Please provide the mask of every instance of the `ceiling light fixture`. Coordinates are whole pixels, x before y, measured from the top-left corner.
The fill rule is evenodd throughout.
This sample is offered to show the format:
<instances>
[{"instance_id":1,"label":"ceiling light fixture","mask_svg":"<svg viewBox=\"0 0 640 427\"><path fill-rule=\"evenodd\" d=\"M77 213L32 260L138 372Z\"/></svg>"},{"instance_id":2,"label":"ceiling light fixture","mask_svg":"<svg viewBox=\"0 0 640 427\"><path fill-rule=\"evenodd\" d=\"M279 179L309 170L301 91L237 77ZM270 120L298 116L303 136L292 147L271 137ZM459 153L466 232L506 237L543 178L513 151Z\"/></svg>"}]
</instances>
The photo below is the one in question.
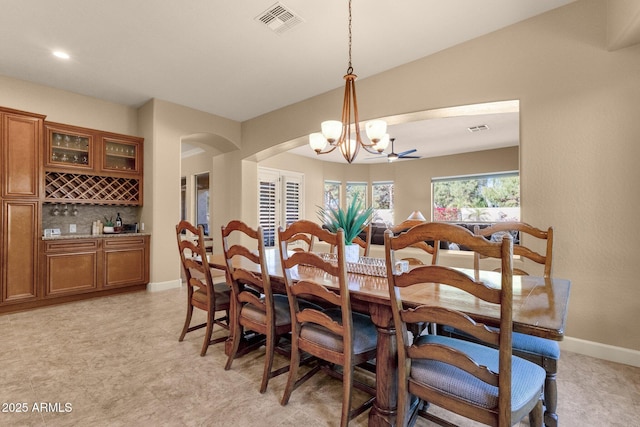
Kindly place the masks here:
<instances>
[{"instance_id":1,"label":"ceiling light fixture","mask_svg":"<svg viewBox=\"0 0 640 427\"><path fill-rule=\"evenodd\" d=\"M355 84L357 77L353 72L351 56L352 36L352 23L351 0L349 0L349 9L348 32L349 36L348 53L349 59L347 73L343 78L346 79L342 115L342 121L332 120L321 122L322 133L310 133L309 140L310 147L318 154L325 154L331 152L339 147L342 154L348 163L352 163L361 147L370 153L379 154L389 145L389 137L386 133L387 125L384 120L373 120L366 123L365 127L366 133L371 142L368 144L363 142L360 135L360 131ZM351 124L352 112L354 121L355 138L352 138L352 128Z\"/></svg>"},{"instance_id":2,"label":"ceiling light fixture","mask_svg":"<svg viewBox=\"0 0 640 427\"><path fill-rule=\"evenodd\" d=\"M70 55L65 52L61 51L54 51L53 54L55 56L58 58L63 59L70 59Z\"/></svg>"}]
</instances>

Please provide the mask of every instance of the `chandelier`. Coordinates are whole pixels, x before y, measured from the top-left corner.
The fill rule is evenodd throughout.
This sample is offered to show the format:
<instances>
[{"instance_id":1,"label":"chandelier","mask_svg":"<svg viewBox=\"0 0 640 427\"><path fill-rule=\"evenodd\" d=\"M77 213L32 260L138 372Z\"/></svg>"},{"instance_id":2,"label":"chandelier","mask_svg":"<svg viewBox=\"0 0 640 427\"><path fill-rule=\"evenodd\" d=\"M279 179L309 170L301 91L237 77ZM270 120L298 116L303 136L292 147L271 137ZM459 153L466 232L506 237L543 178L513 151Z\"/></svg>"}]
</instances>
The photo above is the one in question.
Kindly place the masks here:
<instances>
[{"instance_id":1,"label":"chandelier","mask_svg":"<svg viewBox=\"0 0 640 427\"><path fill-rule=\"evenodd\" d=\"M381 154L389 144L389 136L386 132L387 126L386 122L382 120L373 120L366 123L365 128L367 136L372 143L364 143L361 138L355 84L357 77L353 72L351 56L352 38L352 23L351 0L349 0L349 9L348 32L349 41L348 46L348 64L347 73L344 77L346 82L345 87L341 121L333 120L321 122L321 132L309 134L309 143L311 147L318 155L329 153L339 148L344 158L351 164L356 157L360 147L373 154ZM353 128L356 136L352 137L352 116L354 123Z\"/></svg>"}]
</instances>

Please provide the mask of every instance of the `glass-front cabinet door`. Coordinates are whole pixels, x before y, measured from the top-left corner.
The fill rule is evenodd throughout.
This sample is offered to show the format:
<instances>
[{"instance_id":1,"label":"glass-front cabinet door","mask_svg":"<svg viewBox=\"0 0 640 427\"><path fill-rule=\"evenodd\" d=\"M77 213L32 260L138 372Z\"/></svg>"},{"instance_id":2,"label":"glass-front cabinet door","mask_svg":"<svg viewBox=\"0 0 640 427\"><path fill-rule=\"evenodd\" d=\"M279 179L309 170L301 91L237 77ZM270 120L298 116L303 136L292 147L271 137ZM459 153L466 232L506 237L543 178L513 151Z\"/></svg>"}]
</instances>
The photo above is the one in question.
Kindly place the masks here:
<instances>
[{"instance_id":1,"label":"glass-front cabinet door","mask_svg":"<svg viewBox=\"0 0 640 427\"><path fill-rule=\"evenodd\" d=\"M93 135L80 129L74 129L70 127L66 127L46 124L46 128L47 148L45 162L45 166L51 167L91 169L94 167L93 155L94 149L94 139Z\"/></svg>"},{"instance_id":2,"label":"glass-front cabinet door","mask_svg":"<svg viewBox=\"0 0 640 427\"><path fill-rule=\"evenodd\" d=\"M103 154L102 169L105 171L135 174L139 173L141 169L140 159L142 153L140 152L141 144L137 141L132 141L110 138L103 138L102 145Z\"/></svg>"}]
</instances>

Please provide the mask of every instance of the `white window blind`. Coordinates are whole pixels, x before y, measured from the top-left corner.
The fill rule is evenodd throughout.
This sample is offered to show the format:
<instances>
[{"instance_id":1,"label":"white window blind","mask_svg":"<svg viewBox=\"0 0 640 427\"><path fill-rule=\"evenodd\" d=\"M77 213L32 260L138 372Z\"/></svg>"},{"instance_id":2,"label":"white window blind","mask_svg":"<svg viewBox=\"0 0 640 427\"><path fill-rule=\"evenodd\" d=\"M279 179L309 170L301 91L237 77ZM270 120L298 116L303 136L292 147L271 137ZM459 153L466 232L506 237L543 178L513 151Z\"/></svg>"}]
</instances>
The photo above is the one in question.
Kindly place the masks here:
<instances>
[{"instance_id":1,"label":"white window blind","mask_svg":"<svg viewBox=\"0 0 640 427\"><path fill-rule=\"evenodd\" d=\"M303 218L303 174L292 172L261 168L258 173L259 179L259 223L264 232L265 246L269 247L277 244L276 232L279 226L285 227L293 222Z\"/></svg>"}]
</instances>

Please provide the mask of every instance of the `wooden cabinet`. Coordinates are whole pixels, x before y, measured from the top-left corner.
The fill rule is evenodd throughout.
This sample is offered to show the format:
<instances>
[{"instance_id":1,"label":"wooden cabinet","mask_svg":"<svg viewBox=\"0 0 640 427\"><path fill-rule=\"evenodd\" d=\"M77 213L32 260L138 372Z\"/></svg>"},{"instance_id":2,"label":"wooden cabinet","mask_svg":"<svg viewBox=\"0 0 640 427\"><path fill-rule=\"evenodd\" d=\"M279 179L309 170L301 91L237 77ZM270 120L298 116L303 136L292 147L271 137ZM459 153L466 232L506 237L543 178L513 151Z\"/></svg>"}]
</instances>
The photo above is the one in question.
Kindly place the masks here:
<instances>
[{"instance_id":1,"label":"wooden cabinet","mask_svg":"<svg viewBox=\"0 0 640 427\"><path fill-rule=\"evenodd\" d=\"M45 183L45 201L55 203L77 203L142 206L143 174L143 138L117 134L45 121L46 135L46 153L44 165Z\"/></svg>"},{"instance_id":2,"label":"wooden cabinet","mask_svg":"<svg viewBox=\"0 0 640 427\"><path fill-rule=\"evenodd\" d=\"M142 139L140 138L111 135L106 135L101 138L102 161L101 168L103 172L125 175L140 176L142 169Z\"/></svg>"},{"instance_id":3,"label":"wooden cabinet","mask_svg":"<svg viewBox=\"0 0 640 427\"><path fill-rule=\"evenodd\" d=\"M0 302L5 303L23 302L36 299L38 295L38 249L40 214L40 205L37 201L3 199L2 204L1 220L2 227L0 252L2 261L2 270L0 276L0 282L2 290Z\"/></svg>"},{"instance_id":4,"label":"wooden cabinet","mask_svg":"<svg viewBox=\"0 0 640 427\"><path fill-rule=\"evenodd\" d=\"M1 197L38 198L40 194L40 166L43 116L39 116L23 114L9 110L0 109L0 126L1 130L0 157L1 170L0 187Z\"/></svg>"},{"instance_id":5,"label":"wooden cabinet","mask_svg":"<svg viewBox=\"0 0 640 427\"><path fill-rule=\"evenodd\" d=\"M91 130L59 124L47 122L45 125L46 143L45 160L44 164L46 168L51 168L74 171L83 170L94 170L95 144L95 139Z\"/></svg>"},{"instance_id":6,"label":"wooden cabinet","mask_svg":"<svg viewBox=\"0 0 640 427\"><path fill-rule=\"evenodd\" d=\"M103 248L104 260L104 279L103 284L105 288L125 286L134 284L145 283L149 282L149 251L148 236L139 236L135 237L122 237L105 239Z\"/></svg>"},{"instance_id":7,"label":"wooden cabinet","mask_svg":"<svg viewBox=\"0 0 640 427\"><path fill-rule=\"evenodd\" d=\"M105 237L69 238L55 238L42 241L41 262L43 269L41 276L43 287L43 297L38 301L43 305L63 301L86 298L102 294L108 294L137 289L143 289L149 281L149 244L150 236L134 234Z\"/></svg>"},{"instance_id":8,"label":"wooden cabinet","mask_svg":"<svg viewBox=\"0 0 640 427\"><path fill-rule=\"evenodd\" d=\"M43 264L45 268L44 283L44 292L46 297L87 292L98 290L100 276L99 269L100 261L99 257L100 241L96 239L69 239L69 240L44 241Z\"/></svg>"},{"instance_id":9,"label":"wooden cabinet","mask_svg":"<svg viewBox=\"0 0 640 427\"><path fill-rule=\"evenodd\" d=\"M34 301L39 298L38 285L38 242L40 234L40 214L42 138L44 116L4 108L0 108L0 305L13 305L17 303Z\"/></svg>"}]
</instances>

